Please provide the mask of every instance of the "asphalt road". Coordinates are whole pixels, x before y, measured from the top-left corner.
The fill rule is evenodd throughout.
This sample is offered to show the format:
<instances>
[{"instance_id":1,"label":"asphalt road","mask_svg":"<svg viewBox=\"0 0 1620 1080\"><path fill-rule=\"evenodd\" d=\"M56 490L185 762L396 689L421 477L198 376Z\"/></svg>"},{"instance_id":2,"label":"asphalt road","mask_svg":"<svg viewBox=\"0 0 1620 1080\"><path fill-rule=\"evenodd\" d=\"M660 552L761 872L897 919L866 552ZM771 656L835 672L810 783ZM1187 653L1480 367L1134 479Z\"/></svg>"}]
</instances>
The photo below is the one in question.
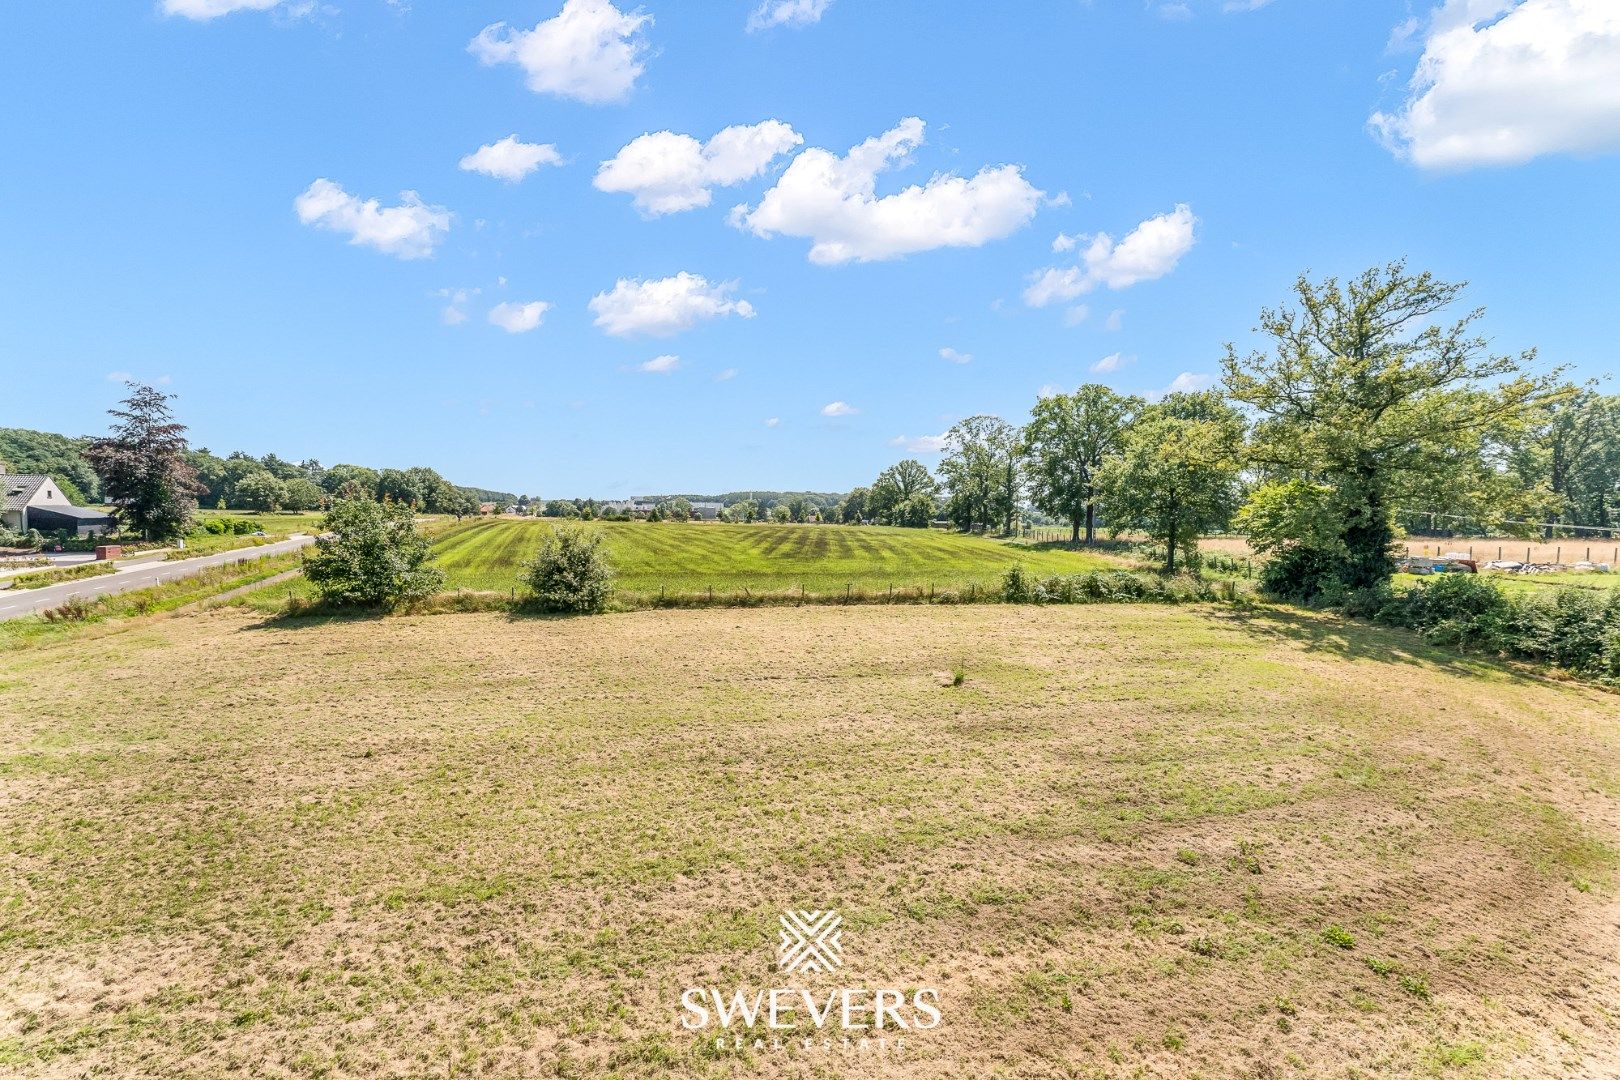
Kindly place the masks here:
<instances>
[{"instance_id":1,"label":"asphalt road","mask_svg":"<svg viewBox=\"0 0 1620 1080\"><path fill-rule=\"evenodd\" d=\"M208 567L295 551L314 542L314 537L302 536L258 547L237 550L172 562L159 560L122 567L111 574L39 588L18 591L0 590L0 620L15 618L57 606L76 595L91 599L125 592L188 576Z\"/></svg>"}]
</instances>

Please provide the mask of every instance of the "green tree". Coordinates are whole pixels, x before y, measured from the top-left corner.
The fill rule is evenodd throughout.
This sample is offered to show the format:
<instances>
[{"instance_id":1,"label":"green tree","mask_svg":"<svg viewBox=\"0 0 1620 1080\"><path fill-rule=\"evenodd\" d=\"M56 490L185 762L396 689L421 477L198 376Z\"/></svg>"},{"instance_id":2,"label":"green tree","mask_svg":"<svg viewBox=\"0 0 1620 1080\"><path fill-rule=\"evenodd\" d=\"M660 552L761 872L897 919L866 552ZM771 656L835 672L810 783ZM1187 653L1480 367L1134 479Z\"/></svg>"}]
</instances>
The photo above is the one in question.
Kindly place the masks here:
<instances>
[{"instance_id":1,"label":"green tree","mask_svg":"<svg viewBox=\"0 0 1620 1080\"><path fill-rule=\"evenodd\" d=\"M1535 500L1538 520L1573 525L1609 526L1613 524L1616 499L1620 492L1620 397L1599 395L1591 386L1564 385L1559 393L1527 410L1524 421L1501 439L1506 465L1525 491L1541 495Z\"/></svg>"},{"instance_id":2,"label":"green tree","mask_svg":"<svg viewBox=\"0 0 1620 1080\"><path fill-rule=\"evenodd\" d=\"M693 515L690 501L683 497L678 497L660 504L663 515L669 520L680 522L690 521Z\"/></svg>"},{"instance_id":3,"label":"green tree","mask_svg":"<svg viewBox=\"0 0 1620 1080\"><path fill-rule=\"evenodd\" d=\"M1105 461L1097 477L1110 530L1140 530L1166 547L1165 573L1174 573L1178 554L1196 568L1198 538L1227 524L1237 504L1242 428L1241 416L1212 393L1173 395L1163 403L1146 407L1126 433L1119 454Z\"/></svg>"},{"instance_id":4,"label":"green tree","mask_svg":"<svg viewBox=\"0 0 1620 1080\"><path fill-rule=\"evenodd\" d=\"M431 596L443 586L443 572L429 565L431 546L416 529L413 509L406 503L383 504L369 499L337 501L324 517L324 528L330 535L317 540L315 553L305 562L305 575L326 601L343 606L390 606Z\"/></svg>"},{"instance_id":5,"label":"green tree","mask_svg":"<svg viewBox=\"0 0 1620 1080\"><path fill-rule=\"evenodd\" d=\"M868 505L872 489L865 487L855 487L838 506L838 520L848 524L858 524L865 520L869 513Z\"/></svg>"},{"instance_id":6,"label":"green tree","mask_svg":"<svg viewBox=\"0 0 1620 1080\"><path fill-rule=\"evenodd\" d=\"M425 494L414 477L407 472L394 469L384 469L379 473L377 499L396 503L402 503L414 509L420 509L425 504Z\"/></svg>"},{"instance_id":7,"label":"green tree","mask_svg":"<svg viewBox=\"0 0 1620 1080\"><path fill-rule=\"evenodd\" d=\"M1031 500L1038 510L1071 523L1071 543L1079 540L1083 521L1085 543L1094 543L1098 494L1097 475L1105 461L1118 452L1128 426L1144 404L1140 398L1123 396L1100 384L1086 384L1071 394L1056 394L1040 399L1032 410L1031 419L1023 431Z\"/></svg>"},{"instance_id":8,"label":"green tree","mask_svg":"<svg viewBox=\"0 0 1620 1080\"><path fill-rule=\"evenodd\" d=\"M915 459L905 459L885 469L877 478L863 499L864 517L884 525L900 525L901 505L919 496L927 496L931 502L939 484L925 466Z\"/></svg>"},{"instance_id":9,"label":"green tree","mask_svg":"<svg viewBox=\"0 0 1620 1080\"><path fill-rule=\"evenodd\" d=\"M320 480L321 486L328 492L335 495L344 489L346 485L353 483L367 498L378 499L378 487L379 477L376 471L367 467L350 464L337 464L326 470Z\"/></svg>"},{"instance_id":10,"label":"green tree","mask_svg":"<svg viewBox=\"0 0 1620 1080\"><path fill-rule=\"evenodd\" d=\"M185 426L175 421L168 403L174 398L147 385L129 382L129 396L109 412L116 420L108 436L93 440L83 453L100 478L102 495L126 526L149 538L167 538L185 534L196 508L196 496L202 489L186 457Z\"/></svg>"},{"instance_id":11,"label":"green tree","mask_svg":"<svg viewBox=\"0 0 1620 1080\"><path fill-rule=\"evenodd\" d=\"M303 511L319 509L327 498L326 494L315 482L304 477L298 477L285 482L286 496L282 503L282 508L293 511Z\"/></svg>"},{"instance_id":12,"label":"green tree","mask_svg":"<svg viewBox=\"0 0 1620 1080\"><path fill-rule=\"evenodd\" d=\"M1535 353L1494 357L1470 328L1483 312L1474 311L1445 328L1427 322L1455 302L1463 286L1440 282L1428 273L1412 275L1398 262L1343 283L1332 277L1315 284L1302 275L1294 286L1298 308L1264 309L1258 329L1273 340L1273 350L1241 356L1228 344L1223 365L1228 394L1258 413L1251 458L1269 480L1308 480L1328 487L1335 548L1301 564L1318 567L1316 577L1294 583L1293 591L1308 596L1338 589L1358 590L1386 583L1394 571L1394 511L1405 486L1480 434L1550 397L1553 378L1522 375Z\"/></svg>"},{"instance_id":13,"label":"green tree","mask_svg":"<svg viewBox=\"0 0 1620 1080\"><path fill-rule=\"evenodd\" d=\"M235 504L236 508L264 511L275 511L281 509L287 504L288 496L287 484L267 470L261 470L242 479L236 486L236 499Z\"/></svg>"},{"instance_id":14,"label":"green tree","mask_svg":"<svg viewBox=\"0 0 1620 1080\"><path fill-rule=\"evenodd\" d=\"M940 466L940 474L950 492L946 513L961 529L968 530L981 526L987 530L998 521L1010 532L1016 505L1021 444L1017 429L998 417L979 415L958 422L947 434L947 452Z\"/></svg>"}]
</instances>

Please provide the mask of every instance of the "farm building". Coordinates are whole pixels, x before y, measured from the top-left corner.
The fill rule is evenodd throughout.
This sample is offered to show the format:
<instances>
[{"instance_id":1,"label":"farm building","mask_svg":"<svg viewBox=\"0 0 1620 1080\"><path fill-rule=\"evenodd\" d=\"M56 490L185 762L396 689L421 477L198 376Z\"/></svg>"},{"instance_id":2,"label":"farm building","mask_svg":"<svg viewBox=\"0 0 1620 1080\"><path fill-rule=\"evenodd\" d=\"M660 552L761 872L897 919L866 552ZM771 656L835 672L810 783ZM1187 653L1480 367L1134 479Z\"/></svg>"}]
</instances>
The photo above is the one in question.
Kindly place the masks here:
<instances>
[{"instance_id":1,"label":"farm building","mask_svg":"<svg viewBox=\"0 0 1620 1080\"><path fill-rule=\"evenodd\" d=\"M36 529L42 532L70 531L81 536L105 533L116 528L116 519L101 511L73 505L48 475L0 474L0 488L4 493L4 501L0 508L0 525L14 532Z\"/></svg>"}]
</instances>

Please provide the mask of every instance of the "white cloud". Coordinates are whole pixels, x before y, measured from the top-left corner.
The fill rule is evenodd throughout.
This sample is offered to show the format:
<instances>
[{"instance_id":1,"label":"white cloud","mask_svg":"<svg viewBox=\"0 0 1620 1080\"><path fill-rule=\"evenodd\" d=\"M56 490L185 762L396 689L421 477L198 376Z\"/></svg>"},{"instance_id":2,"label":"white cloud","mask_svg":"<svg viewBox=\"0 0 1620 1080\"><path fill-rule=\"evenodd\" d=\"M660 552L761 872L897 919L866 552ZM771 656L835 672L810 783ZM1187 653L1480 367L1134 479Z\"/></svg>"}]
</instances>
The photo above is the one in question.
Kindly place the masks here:
<instances>
[{"instance_id":1,"label":"white cloud","mask_svg":"<svg viewBox=\"0 0 1620 1080\"><path fill-rule=\"evenodd\" d=\"M735 314L744 318L752 318L756 311L747 301L730 299L735 283L711 283L702 277L683 271L672 277L652 280L619 279L611 292L597 294L588 304L595 317L595 324L611 335L622 336L641 334L660 337L670 336L691 328L697 321Z\"/></svg>"},{"instance_id":2,"label":"white cloud","mask_svg":"<svg viewBox=\"0 0 1620 1080\"><path fill-rule=\"evenodd\" d=\"M1055 253L1063 253L1073 250L1083 238L1083 234L1070 235L1060 232L1051 244L1051 251Z\"/></svg>"},{"instance_id":3,"label":"white cloud","mask_svg":"<svg viewBox=\"0 0 1620 1080\"><path fill-rule=\"evenodd\" d=\"M1101 286L1116 290L1169 274L1194 243L1197 220L1187 204L1178 204L1173 211L1143 221L1116 244L1107 233L1098 234L1090 239L1075 266L1062 268L1050 267L1031 275L1031 283L1024 293L1024 302L1030 306L1041 307L1057 301L1072 300Z\"/></svg>"},{"instance_id":4,"label":"white cloud","mask_svg":"<svg viewBox=\"0 0 1620 1080\"><path fill-rule=\"evenodd\" d=\"M821 415L829 417L842 417L856 414L860 410L840 400L831 402L821 408Z\"/></svg>"},{"instance_id":5,"label":"white cloud","mask_svg":"<svg viewBox=\"0 0 1620 1080\"><path fill-rule=\"evenodd\" d=\"M1184 392L1188 393L1206 390L1213 385L1213 375L1181 372L1162 390L1147 394L1149 400L1157 401L1170 394Z\"/></svg>"},{"instance_id":6,"label":"white cloud","mask_svg":"<svg viewBox=\"0 0 1620 1080\"><path fill-rule=\"evenodd\" d=\"M671 354L664 354L638 365L637 370L645 373L666 374L675 371L680 365L679 356Z\"/></svg>"},{"instance_id":7,"label":"white cloud","mask_svg":"<svg viewBox=\"0 0 1620 1080\"><path fill-rule=\"evenodd\" d=\"M1058 395L1064 393L1063 387L1049 383L1041 386L1037 391L1037 397L1040 399L1047 399Z\"/></svg>"},{"instance_id":8,"label":"white cloud","mask_svg":"<svg viewBox=\"0 0 1620 1080\"><path fill-rule=\"evenodd\" d=\"M764 425L769 428L775 428L780 426L780 417L771 417L764 420Z\"/></svg>"},{"instance_id":9,"label":"white cloud","mask_svg":"<svg viewBox=\"0 0 1620 1080\"><path fill-rule=\"evenodd\" d=\"M445 325L459 325L467 321L468 317L464 309L469 300L481 292L479 288L440 288L436 295L447 302L441 310L440 321Z\"/></svg>"},{"instance_id":10,"label":"white cloud","mask_svg":"<svg viewBox=\"0 0 1620 1080\"><path fill-rule=\"evenodd\" d=\"M764 0L750 15L746 24L747 31L753 33L779 26L800 27L817 23L834 0Z\"/></svg>"},{"instance_id":11,"label":"white cloud","mask_svg":"<svg viewBox=\"0 0 1620 1080\"><path fill-rule=\"evenodd\" d=\"M970 179L938 173L926 182L880 198L875 193L877 175L898 165L924 140L925 122L913 116L882 135L866 140L841 157L818 147L799 153L756 207L740 206L732 211L732 222L762 237L785 235L811 239L810 260L822 265L891 259L944 247L976 247L1008 235L1030 222L1044 194L1026 181L1018 165L987 166Z\"/></svg>"},{"instance_id":12,"label":"white cloud","mask_svg":"<svg viewBox=\"0 0 1620 1080\"><path fill-rule=\"evenodd\" d=\"M515 63L525 70L529 89L598 105L627 98L644 68L641 57L647 45L638 32L652 17L639 11L622 13L608 0L567 0L559 14L529 30L511 30L502 22L487 27L469 44L469 51L483 64Z\"/></svg>"},{"instance_id":13,"label":"white cloud","mask_svg":"<svg viewBox=\"0 0 1620 1080\"><path fill-rule=\"evenodd\" d=\"M282 0L162 0L161 9L165 15L176 15L200 21L210 20L239 11L260 11L275 8Z\"/></svg>"},{"instance_id":14,"label":"white cloud","mask_svg":"<svg viewBox=\"0 0 1620 1080\"><path fill-rule=\"evenodd\" d=\"M510 182L517 182L544 165L561 165L562 159L554 144L536 144L520 142L516 133L492 143L480 146L478 150L460 159L459 168Z\"/></svg>"},{"instance_id":15,"label":"white cloud","mask_svg":"<svg viewBox=\"0 0 1620 1080\"><path fill-rule=\"evenodd\" d=\"M1090 307L1084 303L1068 307L1065 311L1063 317L1064 326L1072 327L1080 325L1086 321L1090 314Z\"/></svg>"},{"instance_id":16,"label":"white cloud","mask_svg":"<svg viewBox=\"0 0 1620 1080\"><path fill-rule=\"evenodd\" d=\"M1110 332L1117 332L1123 328L1123 321L1125 314L1124 309L1115 309L1110 312L1105 321L1104 330Z\"/></svg>"},{"instance_id":17,"label":"white cloud","mask_svg":"<svg viewBox=\"0 0 1620 1080\"><path fill-rule=\"evenodd\" d=\"M714 376L714 381L719 382L724 381L728 381L736 377L738 373L738 368L726 368Z\"/></svg>"},{"instance_id":18,"label":"white cloud","mask_svg":"<svg viewBox=\"0 0 1620 1080\"><path fill-rule=\"evenodd\" d=\"M1091 365L1089 370L1094 373L1103 374L1116 372L1122 367L1134 363L1137 358L1133 356L1127 357L1122 353L1116 352L1102 358Z\"/></svg>"},{"instance_id":19,"label":"white cloud","mask_svg":"<svg viewBox=\"0 0 1620 1080\"><path fill-rule=\"evenodd\" d=\"M973 359L973 355L969 353L963 353L951 347L947 347L939 349L939 354L940 358L952 363L961 364L965 364L970 363Z\"/></svg>"},{"instance_id":20,"label":"white cloud","mask_svg":"<svg viewBox=\"0 0 1620 1080\"><path fill-rule=\"evenodd\" d=\"M382 207L377 199L360 200L332 181L323 178L315 180L295 201L295 208L301 223L349 235L351 244L368 246L403 259L427 258L450 229L451 214L445 207L425 204L414 191L402 191L400 206Z\"/></svg>"},{"instance_id":21,"label":"white cloud","mask_svg":"<svg viewBox=\"0 0 1620 1080\"><path fill-rule=\"evenodd\" d=\"M106 374L106 380L113 383L123 383L132 381L134 377L130 372L124 371L116 371Z\"/></svg>"},{"instance_id":22,"label":"white cloud","mask_svg":"<svg viewBox=\"0 0 1620 1080\"><path fill-rule=\"evenodd\" d=\"M1374 112L1368 126L1396 154L1425 169L1457 169L1483 165L1513 165L1552 153L1590 154L1620 149L1620 5L1611 0L1449 0L1432 14L1405 101L1393 113Z\"/></svg>"},{"instance_id":23,"label":"white cloud","mask_svg":"<svg viewBox=\"0 0 1620 1080\"><path fill-rule=\"evenodd\" d=\"M490 310L487 317L489 322L512 334L522 333L534 330L540 326L545 312L552 306L547 302L542 301L520 302L507 301L498 304Z\"/></svg>"},{"instance_id":24,"label":"white cloud","mask_svg":"<svg viewBox=\"0 0 1620 1080\"><path fill-rule=\"evenodd\" d=\"M917 454L927 454L940 453L948 448L948 437L945 433L936 435L898 436L890 440L890 445L901 449L908 453Z\"/></svg>"},{"instance_id":25,"label":"white cloud","mask_svg":"<svg viewBox=\"0 0 1620 1080\"><path fill-rule=\"evenodd\" d=\"M787 124L774 119L755 124L726 127L703 144L690 135L666 131L644 134L629 142L611 159L603 162L593 182L599 191L631 193L636 208L651 217L710 205L712 186L730 186L759 175L775 157L803 143L803 138Z\"/></svg>"}]
</instances>

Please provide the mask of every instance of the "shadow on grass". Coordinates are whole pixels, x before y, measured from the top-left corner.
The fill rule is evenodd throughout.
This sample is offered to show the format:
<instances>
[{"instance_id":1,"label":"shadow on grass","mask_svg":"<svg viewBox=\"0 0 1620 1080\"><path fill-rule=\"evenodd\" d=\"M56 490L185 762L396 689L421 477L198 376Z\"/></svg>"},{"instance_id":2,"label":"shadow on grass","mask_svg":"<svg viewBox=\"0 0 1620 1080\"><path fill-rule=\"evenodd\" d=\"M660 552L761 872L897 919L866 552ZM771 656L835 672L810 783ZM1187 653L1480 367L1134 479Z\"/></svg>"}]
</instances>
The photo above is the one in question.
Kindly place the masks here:
<instances>
[{"instance_id":1,"label":"shadow on grass","mask_svg":"<svg viewBox=\"0 0 1620 1080\"><path fill-rule=\"evenodd\" d=\"M1214 609L1213 616L1257 636L1266 636L1294 643L1309 653L1324 653L1342 659L1354 659L1406 665L1471 677L1496 677L1523 684L1564 681L1529 665L1479 653L1461 653L1452 647L1428 644L1412 630L1349 619L1337 615L1292 609L1280 606L1240 607Z\"/></svg>"}]
</instances>

